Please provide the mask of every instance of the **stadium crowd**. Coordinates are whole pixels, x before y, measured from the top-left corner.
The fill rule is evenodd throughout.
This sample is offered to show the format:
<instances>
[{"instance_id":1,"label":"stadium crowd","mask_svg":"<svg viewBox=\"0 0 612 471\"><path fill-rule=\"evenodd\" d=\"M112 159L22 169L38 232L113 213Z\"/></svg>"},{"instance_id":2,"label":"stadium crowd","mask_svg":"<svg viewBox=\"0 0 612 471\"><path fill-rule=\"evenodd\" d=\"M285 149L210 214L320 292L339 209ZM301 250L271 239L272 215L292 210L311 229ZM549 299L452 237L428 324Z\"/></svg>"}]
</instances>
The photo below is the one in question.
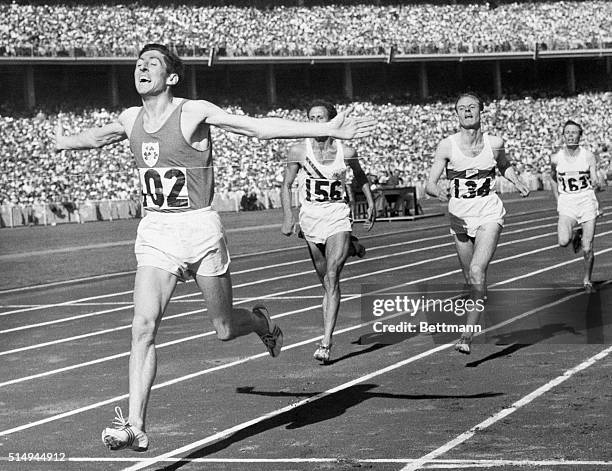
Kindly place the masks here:
<instances>
[{"instance_id":1,"label":"stadium crowd","mask_svg":"<svg viewBox=\"0 0 612 471\"><path fill-rule=\"evenodd\" d=\"M181 56L205 55L214 48L219 55L234 56L279 55L336 55L387 54L392 48L399 54L465 52L525 51L533 49L536 43L540 49L567 49L596 48L612 44L612 2L605 0L584 1L524 2L502 4L493 9L487 4L458 4L454 2L435 5L412 3L392 5L357 4L298 7L277 6L270 8L227 6L207 6L201 2L165 5L142 2L120 4L56 3L0 3L0 56L34 55L39 56L133 56L144 42L155 41L173 45Z\"/></svg>"},{"instance_id":2,"label":"stadium crowd","mask_svg":"<svg viewBox=\"0 0 612 471\"><path fill-rule=\"evenodd\" d=\"M138 197L138 181L133 159L126 142L99 150L55 153L52 147L55 123L59 115L67 132L77 132L87 127L104 124L118 115L105 109L72 110L59 113L40 112L34 116L20 116L16 113L4 111L0 114L0 196L0 203L19 204L73 201L77 203L102 199L119 200ZM517 165L520 174L543 180L549 169L549 157L560 144L560 127L565 119L572 117L581 121L585 129L583 144L598 154L603 174L609 169L612 146L609 131L612 127L610 94L591 93L568 97L508 98L488 103L484 119L484 129L502 136L506 141L507 153ZM356 115L376 116L379 121L378 130L373 136L354 142L363 166L374 184L384 184L391 178L399 179L403 185L423 186L437 144L441 138L454 132L457 124L451 100L421 104L392 103L380 104L379 100L354 103ZM213 134L217 194L221 196L236 192L258 195L261 202L264 192L272 191L276 196L282 180L287 149L291 141L260 141L214 129ZM266 114L304 120L305 112L297 109L278 109ZM243 112L235 105L226 108L235 113Z\"/></svg>"}]
</instances>

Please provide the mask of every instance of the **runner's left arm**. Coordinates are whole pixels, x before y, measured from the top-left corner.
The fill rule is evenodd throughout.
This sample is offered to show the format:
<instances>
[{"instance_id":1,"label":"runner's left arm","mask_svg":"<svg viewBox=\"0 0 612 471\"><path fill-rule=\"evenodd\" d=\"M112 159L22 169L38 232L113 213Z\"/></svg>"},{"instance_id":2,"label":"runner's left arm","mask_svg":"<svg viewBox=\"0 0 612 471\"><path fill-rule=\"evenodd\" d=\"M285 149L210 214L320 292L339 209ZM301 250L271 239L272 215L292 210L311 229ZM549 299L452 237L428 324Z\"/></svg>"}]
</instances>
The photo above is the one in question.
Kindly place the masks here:
<instances>
[{"instance_id":1,"label":"runner's left arm","mask_svg":"<svg viewBox=\"0 0 612 471\"><path fill-rule=\"evenodd\" d=\"M597 173L597 159L596 155L590 152L587 158L589 163L589 168L590 176L595 196L597 200L598 206L598 216L603 216L603 212L601 202L599 201L598 192L602 190Z\"/></svg>"},{"instance_id":2,"label":"runner's left arm","mask_svg":"<svg viewBox=\"0 0 612 471\"><path fill-rule=\"evenodd\" d=\"M349 118L350 109L340 113L332 120L324 123L302 122L272 117L256 118L245 115L232 114L209 102L202 100L188 101L183 110L189 113L193 113L202 121L208 124L219 127L230 132L260 139L291 139L311 137L333 137L339 139L351 139L365 137L371 134L376 126L376 120L369 118Z\"/></svg>"},{"instance_id":3,"label":"runner's left arm","mask_svg":"<svg viewBox=\"0 0 612 471\"><path fill-rule=\"evenodd\" d=\"M352 153L346 161L352 170L355 179L363 192L367 202L368 207L366 220L364 224L367 231L371 230L375 223L376 213L374 199L371 190L368 178L363 170L357 157L357 151L352 149Z\"/></svg>"}]
</instances>

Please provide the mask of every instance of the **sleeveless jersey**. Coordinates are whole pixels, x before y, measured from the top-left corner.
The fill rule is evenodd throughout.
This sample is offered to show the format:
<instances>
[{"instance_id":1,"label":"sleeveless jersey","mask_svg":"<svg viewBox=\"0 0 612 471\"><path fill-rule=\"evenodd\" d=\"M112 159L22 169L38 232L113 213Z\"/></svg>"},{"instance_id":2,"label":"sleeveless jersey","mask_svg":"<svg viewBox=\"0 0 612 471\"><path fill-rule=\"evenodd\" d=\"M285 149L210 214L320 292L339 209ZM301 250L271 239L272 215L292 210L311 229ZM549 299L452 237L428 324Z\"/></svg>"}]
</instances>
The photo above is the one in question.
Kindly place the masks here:
<instances>
[{"instance_id":1,"label":"sleeveless jersey","mask_svg":"<svg viewBox=\"0 0 612 471\"><path fill-rule=\"evenodd\" d=\"M450 182L450 199L468 200L485 197L495 193L495 175L496 161L487 134L483 134L483 149L476 157L468 157L461 150L458 144L459 133L451 135L451 153L450 160L447 165L446 173L447 177Z\"/></svg>"},{"instance_id":2,"label":"sleeveless jersey","mask_svg":"<svg viewBox=\"0 0 612 471\"><path fill-rule=\"evenodd\" d=\"M211 205L214 194L214 180L212 154L212 144L209 133L209 147L203 151L196 150L185 140L180 127L182 109L187 100L182 101L158 130L152 133L146 132L143 125L144 107L140 110L129 138L131 149L135 156L140 181L143 206L146 210L161 212L182 212L204 208Z\"/></svg>"},{"instance_id":3,"label":"sleeveless jersey","mask_svg":"<svg viewBox=\"0 0 612 471\"><path fill-rule=\"evenodd\" d=\"M311 139L306 139L306 154L297 176L299 200L302 205L323 205L331 203L345 202L345 185L347 168L344 159L344 150L341 142L336 141L337 150L335 160L329 164L322 164L317 162L312 147Z\"/></svg>"},{"instance_id":4,"label":"sleeveless jersey","mask_svg":"<svg viewBox=\"0 0 612 471\"><path fill-rule=\"evenodd\" d=\"M577 194L593 190L590 171L587 159L588 154L586 150L580 147L577 156L571 157L568 153L566 147L557 153L558 159L556 170L557 172L557 181L559 193L568 194Z\"/></svg>"}]
</instances>

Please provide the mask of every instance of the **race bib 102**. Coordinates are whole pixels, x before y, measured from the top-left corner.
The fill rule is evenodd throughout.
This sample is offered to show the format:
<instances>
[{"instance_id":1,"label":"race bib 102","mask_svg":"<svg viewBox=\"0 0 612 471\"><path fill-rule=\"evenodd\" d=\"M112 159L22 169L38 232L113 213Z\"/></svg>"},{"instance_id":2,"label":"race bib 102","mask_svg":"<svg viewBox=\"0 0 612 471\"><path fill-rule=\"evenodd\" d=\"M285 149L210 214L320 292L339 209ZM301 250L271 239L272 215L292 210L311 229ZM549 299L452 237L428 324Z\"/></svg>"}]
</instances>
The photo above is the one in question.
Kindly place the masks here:
<instances>
[{"instance_id":1,"label":"race bib 102","mask_svg":"<svg viewBox=\"0 0 612 471\"><path fill-rule=\"evenodd\" d=\"M138 168L143 200L143 206L146 208L167 209L188 208L190 205L188 191L186 183L186 168L182 167L175 167L171 168Z\"/></svg>"}]
</instances>

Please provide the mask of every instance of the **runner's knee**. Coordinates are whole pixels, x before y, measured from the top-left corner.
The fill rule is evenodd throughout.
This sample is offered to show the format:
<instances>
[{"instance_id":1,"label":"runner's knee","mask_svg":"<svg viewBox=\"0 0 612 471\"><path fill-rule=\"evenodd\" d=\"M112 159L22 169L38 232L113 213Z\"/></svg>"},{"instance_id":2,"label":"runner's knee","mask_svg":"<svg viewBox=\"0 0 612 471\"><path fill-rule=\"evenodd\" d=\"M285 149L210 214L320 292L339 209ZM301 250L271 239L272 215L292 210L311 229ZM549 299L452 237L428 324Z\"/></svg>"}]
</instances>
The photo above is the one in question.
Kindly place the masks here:
<instances>
[{"instance_id":1,"label":"runner's knee","mask_svg":"<svg viewBox=\"0 0 612 471\"><path fill-rule=\"evenodd\" d=\"M135 315L132 324L132 341L136 343L151 343L154 341L156 328L156 324L154 320L145 316Z\"/></svg>"},{"instance_id":2,"label":"runner's knee","mask_svg":"<svg viewBox=\"0 0 612 471\"><path fill-rule=\"evenodd\" d=\"M477 264L472 264L469 269L469 273L470 283L477 286L483 283L485 278L485 271L483 267Z\"/></svg>"},{"instance_id":3,"label":"runner's knee","mask_svg":"<svg viewBox=\"0 0 612 471\"><path fill-rule=\"evenodd\" d=\"M337 270L333 268L327 270L324 280L324 284L327 291L329 292L338 288L339 284L339 274Z\"/></svg>"}]
</instances>

